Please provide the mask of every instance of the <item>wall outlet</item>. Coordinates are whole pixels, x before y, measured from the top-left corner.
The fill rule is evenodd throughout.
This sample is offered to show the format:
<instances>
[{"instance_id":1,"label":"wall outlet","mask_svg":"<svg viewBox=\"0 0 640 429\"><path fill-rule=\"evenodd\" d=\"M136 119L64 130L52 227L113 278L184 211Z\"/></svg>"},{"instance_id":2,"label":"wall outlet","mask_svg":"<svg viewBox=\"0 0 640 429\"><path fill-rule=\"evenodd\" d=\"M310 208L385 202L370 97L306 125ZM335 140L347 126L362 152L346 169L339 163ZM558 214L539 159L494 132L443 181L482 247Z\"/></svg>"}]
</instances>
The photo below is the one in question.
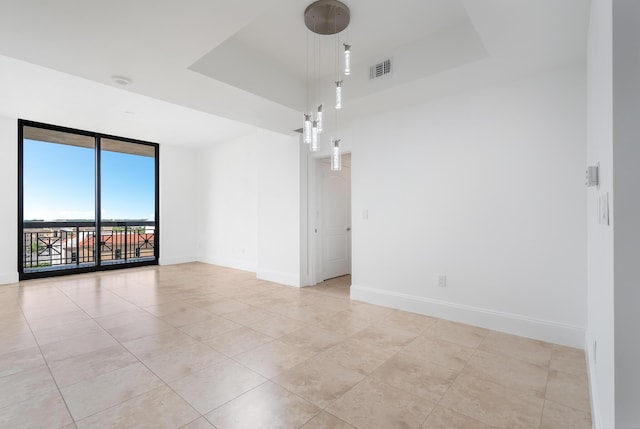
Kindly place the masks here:
<instances>
[{"instance_id":1,"label":"wall outlet","mask_svg":"<svg viewBox=\"0 0 640 429\"><path fill-rule=\"evenodd\" d=\"M447 282L446 275L439 275L438 278L438 286L441 287L445 287L447 286Z\"/></svg>"}]
</instances>

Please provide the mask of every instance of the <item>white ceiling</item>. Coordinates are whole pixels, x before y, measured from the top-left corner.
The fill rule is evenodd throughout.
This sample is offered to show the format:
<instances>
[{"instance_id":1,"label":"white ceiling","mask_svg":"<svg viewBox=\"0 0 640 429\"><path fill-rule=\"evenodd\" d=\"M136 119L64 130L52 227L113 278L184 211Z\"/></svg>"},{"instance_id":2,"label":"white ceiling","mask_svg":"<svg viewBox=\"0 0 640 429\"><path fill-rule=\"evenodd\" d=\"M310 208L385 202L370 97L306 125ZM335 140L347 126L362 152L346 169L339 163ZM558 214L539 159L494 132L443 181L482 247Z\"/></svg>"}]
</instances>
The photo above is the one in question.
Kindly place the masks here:
<instances>
[{"instance_id":1,"label":"white ceiling","mask_svg":"<svg viewBox=\"0 0 640 429\"><path fill-rule=\"evenodd\" d=\"M307 99L306 43L308 39L301 15L311 0L180 0L111 0L106 3L82 0L2 0L0 10L0 114L174 144L209 144L254 132L257 127L285 133L299 127L300 113ZM359 115L399 103L407 96L423 96L533 73L585 60L589 0L342 0L352 9L348 38L353 47L354 73L345 84L345 99L355 107ZM395 71L389 79L368 82L368 65L392 57ZM111 75L127 76L133 82L123 89L112 82ZM321 42L322 52L333 58L333 37ZM313 83L312 87L331 85L329 78ZM322 62L324 73L334 67L329 61ZM356 113L345 106L346 117Z\"/></svg>"},{"instance_id":2,"label":"white ceiling","mask_svg":"<svg viewBox=\"0 0 640 429\"><path fill-rule=\"evenodd\" d=\"M344 85L351 98L378 91L379 87L369 84L369 66L391 57L401 68L411 60L411 80L428 75L434 70L426 64L445 62L452 52L458 52L460 47L440 35L451 30L473 32L473 28L462 5L456 0L396 0L392 3L375 0L350 2L350 7L353 18L348 28L337 36L318 36L306 29L302 18L308 1L285 0L276 7L267 11L194 63L189 69L299 111L305 110L307 102L307 85L327 99L333 89L338 63L336 57L341 60L342 43L348 41L352 48L352 67L355 75L345 79ZM475 45L478 51L476 57L486 55L480 39L474 32ZM406 80L395 76L395 85ZM410 54L405 59L400 53L408 50ZM430 43L434 42L440 49L434 50ZM437 67L439 71L452 65ZM357 85L357 95L352 90Z\"/></svg>"}]
</instances>

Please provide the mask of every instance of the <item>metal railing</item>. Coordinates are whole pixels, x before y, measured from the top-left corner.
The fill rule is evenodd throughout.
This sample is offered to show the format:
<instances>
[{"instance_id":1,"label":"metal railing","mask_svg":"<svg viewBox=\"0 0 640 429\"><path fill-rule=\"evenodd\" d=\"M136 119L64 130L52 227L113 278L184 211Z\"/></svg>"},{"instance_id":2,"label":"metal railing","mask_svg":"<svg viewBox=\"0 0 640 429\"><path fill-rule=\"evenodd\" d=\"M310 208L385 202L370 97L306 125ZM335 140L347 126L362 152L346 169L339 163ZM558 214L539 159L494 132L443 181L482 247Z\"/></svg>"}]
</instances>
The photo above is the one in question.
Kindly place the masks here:
<instances>
[{"instance_id":1,"label":"metal railing","mask_svg":"<svg viewBox=\"0 0 640 429\"><path fill-rule=\"evenodd\" d=\"M153 260L156 254L156 245L155 222L145 221L102 221L100 234L96 234L95 222L73 221L39 222L33 221L23 223L23 272L31 272L74 268Z\"/></svg>"}]
</instances>

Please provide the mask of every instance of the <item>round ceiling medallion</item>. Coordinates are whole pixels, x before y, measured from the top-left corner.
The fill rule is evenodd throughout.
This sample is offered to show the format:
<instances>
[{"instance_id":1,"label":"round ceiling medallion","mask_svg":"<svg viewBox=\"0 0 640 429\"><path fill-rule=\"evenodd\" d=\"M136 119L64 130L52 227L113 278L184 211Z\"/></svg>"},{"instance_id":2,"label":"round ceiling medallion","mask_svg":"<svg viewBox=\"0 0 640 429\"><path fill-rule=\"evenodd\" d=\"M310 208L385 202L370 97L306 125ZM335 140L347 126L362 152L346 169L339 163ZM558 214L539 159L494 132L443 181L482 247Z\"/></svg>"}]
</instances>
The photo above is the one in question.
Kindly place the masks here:
<instances>
[{"instance_id":1,"label":"round ceiling medallion","mask_svg":"<svg viewBox=\"0 0 640 429\"><path fill-rule=\"evenodd\" d=\"M304 14L305 23L308 29L315 33L323 35L331 35L336 34L342 31L349 25L350 19L350 10L345 4L337 0L318 0L307 7Z\"/></svg>"}]
</instances>

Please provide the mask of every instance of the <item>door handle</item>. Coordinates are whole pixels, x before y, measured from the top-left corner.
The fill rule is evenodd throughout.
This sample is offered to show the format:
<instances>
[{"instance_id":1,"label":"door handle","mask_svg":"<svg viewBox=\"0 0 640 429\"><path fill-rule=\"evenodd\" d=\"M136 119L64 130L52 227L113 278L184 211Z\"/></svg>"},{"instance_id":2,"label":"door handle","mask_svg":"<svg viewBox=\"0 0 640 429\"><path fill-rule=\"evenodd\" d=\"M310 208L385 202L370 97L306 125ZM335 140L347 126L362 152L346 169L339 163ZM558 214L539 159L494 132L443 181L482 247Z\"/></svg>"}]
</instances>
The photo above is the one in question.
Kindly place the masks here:
<instances>
[{"instance_id":1,"label":"door handle","mask_svg":"<svg viewBox=\"0 0 640 429\"><path fill-rule=\"evenodd\" d=\"M347 231L351 231L351 227L349 227L345 230Z\"/></svg>"}]
</instances>

